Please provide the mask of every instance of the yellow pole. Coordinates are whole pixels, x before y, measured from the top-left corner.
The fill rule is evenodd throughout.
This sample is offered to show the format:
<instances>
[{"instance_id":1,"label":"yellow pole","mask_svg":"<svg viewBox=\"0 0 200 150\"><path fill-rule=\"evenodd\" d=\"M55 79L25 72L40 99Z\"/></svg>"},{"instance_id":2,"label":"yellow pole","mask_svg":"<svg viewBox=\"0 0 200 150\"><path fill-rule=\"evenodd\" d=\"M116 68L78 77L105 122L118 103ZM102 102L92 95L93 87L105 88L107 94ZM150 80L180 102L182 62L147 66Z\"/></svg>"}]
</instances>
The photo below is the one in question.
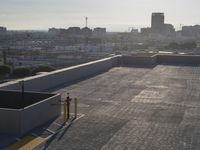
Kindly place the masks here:
<instances>
[{"instance_id":1,"label":"yellow pole","mask_svg":"<svg viewBox=\"0 0 200 150\"><path fill-rule=\"evenodd\" d=\"M76 120L77 117L77 98L74 98L74 114Z\"/></svg>"},{"instance_id":2,"label":"yellow pole","mask_svg":"<svg viewBox=\"0 0 200 150\"><path fill-rule=\"evenodd\" d=\"M67 104L65 100L64 102L64 123L68 122L67 121Z\"/></svg>"}]
</instances>

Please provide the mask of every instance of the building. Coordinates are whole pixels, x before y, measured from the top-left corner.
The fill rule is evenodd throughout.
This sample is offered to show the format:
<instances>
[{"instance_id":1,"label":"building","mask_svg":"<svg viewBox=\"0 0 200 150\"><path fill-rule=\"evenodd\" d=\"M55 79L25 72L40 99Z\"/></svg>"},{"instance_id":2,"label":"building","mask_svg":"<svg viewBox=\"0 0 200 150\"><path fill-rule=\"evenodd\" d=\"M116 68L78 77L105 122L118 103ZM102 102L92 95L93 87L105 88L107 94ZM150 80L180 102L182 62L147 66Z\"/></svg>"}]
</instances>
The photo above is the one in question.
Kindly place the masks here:
<instances>
[{"instance_id":1,"label":"building","mask_svg":"<svg viewBox=\"0 0 200 150\"><path fill-rule=\"evenodd\" d=\"M0 27L0 33L6 33L7 32L7 28L5 27Z\"/></svg>"},{"instance_id":2,"label":"building","mask_svg":"<svg viewBox=\"0 0 200 150\"><path fill-rule=\"evenodd\" d=\"M81 29L81 33L86 36L88 36L92 34L92 30L90 28L86 27L85 27Z\"/></svg>"},{"instance_id":3,"label":"building","mask_svg":"<svg viewBox=\"0 0 200 150\"><path fill-rule=\"evenodd\" d=\"M193 26L183 26L182 29L181 34L184 36L196 37L200 37L200 25L197 25Z\"/></svg>"},{"instance_id":4,"label":"building","mask_svg":"<svg viewBox=\"0 0 200 150\"><path fill-rule=\"evenodd\" d=\"M163 33L166 35L171 35L175 33L175 29L173 25L171 24L164 24Z\"/></svg>"},{"instance_id":5,"label":"building","mask_svg":"<svg viewBox=\"0 0 200 150\"><path fill-rule=\"evenodd\" d=\"M175 33L175 29L173 25L171 24L165 24L165 18L164 13L152 13L151 20L151 28L141 28L141 33L142 35L146 35L151 33L156 34L160 34L168 36L173 35Z\"/></svg>"},{"instance_id":6,"label":"building","mask_svg":"<svg viewBox=\"0 0 200 150\"><path fill-rule=\"evenodd\" d=\"M141 28L141 34L144 35L148 35L152 32L151 28Z\"/></svg>"},{"instance_id":7,"label":"building","mask_svg":"<svg viewBox=\"0 0 200 150\"><path fill-rule=\"evenodd\" d=\"M158 33L162 33L164 26L164 21L165 17L164 19L164 13L152 13L151 22L151 27L153 32Z\"/></svg>"},{"instance_id":8,"label":"building","mask_svg":"<svg viewBox=\"0 0 200 150\"><path fill-rule=\"evenodd\" d=\"M131 31L131 33L138 34L138 29L136 29L132 28Z\"/></svg>"},{"instance_id":9,"label":"building","mask_svg":"<svg viewBox=\"0 0 200 150\"><path fill-rule=\"evenodd\" d=\"M72 35L80 35L81 34L81 30L80 27L69 27L67 30L67 34Z\"/></svg>"},{"instance_id":10,"label":"building","mask_svg":"<svg viewBox=\"0 0 200 150\"><path fill-rule=\"evenodd\" d=\"M55 35L60 33L60 29L54 28L49 28L48 33Z\"/></svg>"},{"instance_id":11,"label":"building","mask_svg":"<svg viewBox=\"0 0 200 150\"><path fill-rule=\"evenodd\" d=\"M20 148L44 150L45 149L53 150L58 149L62 150L69 149L77 150L82 149L94 149L115 150L119 149L160 150L182 150L187 149L194 150L198 150L200 146L200 126L199 122L200 118L200 103L199 99L200 79L200 56L196 55L152 54L143 54L121 55L115 56L60 70L42 75L30 77L24 80L25 88L28 91L50 91L61 95L61 101L65 101L68 94L72 99L71 104L75 106L74 98L78 97L78 114L75 118L75 109L71 109L71 117L67 123L64 122L63 115L49 124L42 125L40 129L34 130L24 137L1 135L0 145L1 149L12 149L9 147L4 147L4 143L13 143L13 149L20 149ZM55 101L41 101L35 104L30 107L21 109L22 113L17 113L9 118L2 118L1 125L5 123L5 119L11 120L13 124L22 126L25 122L15 122L20 117L25 117L30 120L27 124L34 125L47 114L56 114L52 110L61 108L62 106L58 105L59 100L55 99ZM18 81L14 81L0 85L0 89L21 90ZM44 114L37 109L39 104L40 111L42 107L47 113ZM12 109L4 109L3 112L9 113ZM36 115L30 114L34 108ZM15 98L10 104L16 103ZM62 114L65 114L62 108Z\"/></svg>"},{"instance_id":12,"label":"building","mask_svg":"<svg viewBox=\"0 0 200 150\"><path fill-rule=\"evenodd\" d=\"M69 27L68 29L60 28L61 29L54 28L50 28L48 32L55 35L57 34L60 35L77 36L82 35L90 35L92 34L92 30L90 28L86 27L82 28L82 29L79 27Z\"/></svg>"},{"instance_id":13,"label":"building","mask_svg":"<svg viewBox=\"0 0 200 150\"><path fill-rule=\"evenodd\" d=\"M106 28L102 28L99 27L95 28L94 27L93 33L96 35L105 35L106 33Z\"/></svg>"}]
</instances>

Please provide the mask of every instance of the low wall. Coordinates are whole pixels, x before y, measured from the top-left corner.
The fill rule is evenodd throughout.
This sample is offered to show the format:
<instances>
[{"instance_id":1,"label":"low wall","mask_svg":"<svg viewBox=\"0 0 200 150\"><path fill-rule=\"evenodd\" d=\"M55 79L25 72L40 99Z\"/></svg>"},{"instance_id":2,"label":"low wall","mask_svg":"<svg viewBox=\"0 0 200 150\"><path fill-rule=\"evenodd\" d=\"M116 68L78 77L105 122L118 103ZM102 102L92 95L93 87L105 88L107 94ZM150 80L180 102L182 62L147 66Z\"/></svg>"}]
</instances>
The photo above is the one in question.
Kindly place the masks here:
<instances>
[{"instance_id":1,"label":"low wall","mask_svg":"<svg viewBox=\"0 0 200 150\"><path fill-rule=\"evenodd\" d=\"M47 122L52 120L61 115L61 106L59 105L57 105L61 99L61 97L59 94L52 97L45 99L45 100L32 105L33 106L29 106L23 109L21 113L21 127L20 125L21 131L21 135L25 134L35 128L41 125L42 125Z\"/></svg>"},{"instance_id":2,"label":"low wall","mask_svg":"<svg viewBox=\"0 0 200 150\"><path fill-rule=\"evenodd\" d=\"M164 55L160 54L158 55L157 56L157 62L160 64L176 64L191 65L200 64L200 56L198 55L174 55L176 54L170 55L166 55L166 54Z\"/></svg>"},{"instance_id":3,"label":"low wall","mask_svg":"<svg viewBox=\"0 0 200 150\"><path fill-rule=\"evenodd\" d=\"M123 56L119 55L99 60L79 65L54 71L55 72L48 73L26 78L24 79L25 89L27 91L42 91L56 87L66 83L71 83L75 81L83 79L96 74L101 73L108 70L113 67L120 65L147 65L168 64L176 64L174 65L181 64L200 64L200 56L190 55L181 55L169 54L171 55L163 54L154 54L151 56L136 56ZM16 90L20 90L21 88L19 84L20 79L15 81L13 81L5 83L0 85L0 89Z\"/></svg>"},{"instance_id":4,"label":"low wall","mask_svg":"<svg viewBox=\"0 0 200 150\"><path fill-rule=\"evenodd\" d=\"M67 83L79 80L106 71L113 67L118 65L119 59L120 56L114 56L112 57L103 59L83 64L71 67L58 70L45 74L35 76L26 78L24 80L25 90L28 91L42 91ZM15 80L17 81L8 82L0 85L0 89L19 90L21 89L19 82L21 80Z\"/></svg>"},{"instance_id":5,"label":"low wall","mask_svg":"<svg viewBox=\"0 0 200 150\"><path fill-rule=\"evenodd\" d=\"M7 134L12 134L19 135L21 130L20 125L21 125L20 116L21 115L20 110L6 109L0 109L0 117L1 121L0 128L0 133Z\"/></svg>"},{"instance_id":6,"label":"low wall","mask_svg":"<svg viewBox=\"0 0 200 150\"><path fill-rule=\"evenodd\" d=\"M121 64L124 65L152 65L156 64L157 60L157 55L152 55L154 56L122 56L121 59Z\"/></svg>"},{"instance_id":7,"label":"low wall","mask_svg":"<svg viewBox=\"0 0 200 150\"><path fill-rule=\"evenodd\" d=\"M120 61L122 65L155 65L160 64L177 65L196 65L200 64L200 55L188 55L170 54L156 54L152 56L122 56Z\"/></svg>"},{"instance_id":8,"label":"low wall","mask_svg":"<svg viewBox=\"0 0 200 150\"><path fill-rule=\"evenodd\" d=\"M54 95L39 102L33 104L24 108L20 109L0 108L0 118L2 122L0 124L0 133L2 134L19 135L23 135L27 133L33 129L61 115L61 106L59 105L54 105L59 103L61 99L61 95L59 94L55 95L54 93ZM13 99L15 98L14 96Z\"/></svg>"}]
</instances>

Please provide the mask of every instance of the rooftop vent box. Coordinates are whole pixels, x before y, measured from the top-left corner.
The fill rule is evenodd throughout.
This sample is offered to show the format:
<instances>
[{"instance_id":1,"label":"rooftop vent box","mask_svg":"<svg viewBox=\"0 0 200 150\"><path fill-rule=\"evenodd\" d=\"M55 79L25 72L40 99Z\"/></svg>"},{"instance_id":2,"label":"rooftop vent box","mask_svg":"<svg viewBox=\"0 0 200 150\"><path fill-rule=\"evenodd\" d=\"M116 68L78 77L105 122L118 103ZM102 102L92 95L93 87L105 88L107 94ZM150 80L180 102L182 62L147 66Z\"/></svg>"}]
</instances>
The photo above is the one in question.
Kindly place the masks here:
<instances>
[{"instance_id":1,"label":"rooftop vent box","mask_svg":"<svg viewBox=\"0 0 200 150\"><path fill-rule=\"evenodd\" d=\"M60 94L41 93L31 92L12 91L4 90L0 90L0 121L1 119L0 128L0 134L22 135L23 135L29 132L33 129L49 121L54 119L60 115L61 113L61 108L60 106L54 104L58 104L61 99L61 98Z\"/></svg>"}]
</instances>

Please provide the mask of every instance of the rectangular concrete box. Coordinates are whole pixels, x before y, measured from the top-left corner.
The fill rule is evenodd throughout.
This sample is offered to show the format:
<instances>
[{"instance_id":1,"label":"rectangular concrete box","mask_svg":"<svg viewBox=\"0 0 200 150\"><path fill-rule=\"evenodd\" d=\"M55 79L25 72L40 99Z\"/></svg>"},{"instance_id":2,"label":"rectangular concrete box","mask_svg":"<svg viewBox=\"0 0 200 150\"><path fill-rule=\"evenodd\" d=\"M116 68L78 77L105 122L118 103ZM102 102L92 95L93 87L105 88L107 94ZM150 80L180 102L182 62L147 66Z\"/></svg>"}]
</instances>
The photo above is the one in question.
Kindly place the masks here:
<instances>
[{"instance_id":1,"label":"rectangular concrete box","mask_svg":"<svg viewBox=\"0 0 200 150\"><path fill-rule=\"evenodd\" d=\"M25 92L22 96L22 93L18 91L10 91L0 90L0 121L1 119L0 128L0 133L2 134L19 135L23 135L27 133L37 127L44 124L45 123L54 119L60 115L61 113L61 107L58 105L54 105L60 102L61 98L60 94L56 94Z\"/></svg>"}]
</instances>

